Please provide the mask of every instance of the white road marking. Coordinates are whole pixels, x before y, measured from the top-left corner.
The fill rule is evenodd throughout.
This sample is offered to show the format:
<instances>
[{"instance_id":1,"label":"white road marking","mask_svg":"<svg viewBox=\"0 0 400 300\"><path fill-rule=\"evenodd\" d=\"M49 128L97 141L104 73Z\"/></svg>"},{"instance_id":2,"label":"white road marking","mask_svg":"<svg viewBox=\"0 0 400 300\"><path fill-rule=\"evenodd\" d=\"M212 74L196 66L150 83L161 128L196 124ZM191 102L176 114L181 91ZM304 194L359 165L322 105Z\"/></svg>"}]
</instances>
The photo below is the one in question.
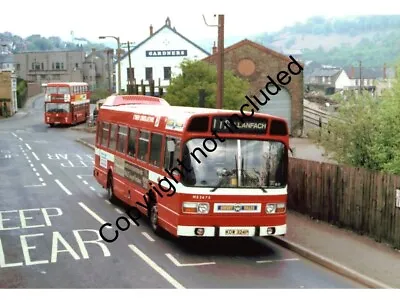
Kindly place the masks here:
<instances>
[{"instance_id":1,"label":"white road marking","mask_svg":"<svg viewBox=\"0 0 400 300\"><path fill-rule=\"evenodd\" d=\"M103 198L103 195L99 193L97 193L97 196L101 198Z\"/></svg>"},{"instance_id":2,"label":"white road marking","mask_svg":"<svg viewBox=\"0 0 400 300\"><path fill-rule=\"evenodd\" d=\"M111 205L111 202L109 200L105 200L105 202L110 205Z\"/></svg>"},{"instance_id":3,"label":"white road marking","mask_svg":"<svg viewBox=\"0 0 400 300\"><path fill-rule=\"evenodd\" d=\"M156 241L149 235L149 234L145 232L141 232L142 235L146 237L149 241L154 242Z\"/></svg>"},{"instance_id":4,"label":"white road marking","mask_svg":"<svg viewBox=\"0 0 400 300\"><path fill-rule=\"evenodd\" d=\"M60 187L60 188L64 190L64 193L65 191L68 195L72 195L72 193L57 179L55 179L55 181Z\"/></svg>"},{"instance_id":5,"label":"white road marking","mask_svg":"<svg viewBox=\"0 0 400 300\"><path fill-rule=\"evenodd\" d=\"M95 188L91 186L89 188L93 191L95 191Z\"/></svg>"},{"instance_id":6,"label":"white road marking","mask_svg":"<svg viewBox=\"0 0 400 300\"><path fill-rule=\"evenodd\" d=\"M132 221L134 220L128 219L130 224L135 226L139 226L134 222Z\"/></svg>"},{"instance_id":7,"label":"white road marking","mask_svg":"<svg viewBox=\"0 0 400 300\"><path fill-rule=\"evenodd\" d=\"M28 159L28 163L31 163L31 160Z\"/></svg>"},{"instance_id":8,"label":"white road marking","mask_svg":"<svg viewBox=\"0 0 400 300\"><path fill-rule=\"evenodd\" d=\"M102 225L108 222L105 221L89 208L84 204L81 202L77 203L88 213Z\"/></svg>"},{"instance_id":9,"label":"white road marking","mask_svg":"<svg viewBox=\"0 0 400 300\"><path fill-rule=\"evenodd\" d=\"M24 188L37 187L42 187L46 184L42 184L38 185L25 185Z\"/></svg>"},{"instance_id":10,"label":"white road marking","mask_svg":"<svg viewBox=\"0 0 400 300\"><path fill-rule=\"evenodd\" d=\"M37 171L36 174L39 178L40 176L40 175Z\"/></svg>"},{"instance_id":11,"label":"white road marking","mask_svg":"<svg viewBox=\"0 0 400 300\"><path fill-rule=\"evenodd\" d=\"M38 179L40 180L38 181L43 182L43 179L41 178Z\"/></svg>"},{"instance_id":12,"label":"white road marking","mask_svg":"<svg viewBox=\"0 0 400 300\"><path fill-rule=\"evenodd\" d=\"M36 152L32 152L32 154L35 158L38 162L40 160L36 154L34 153Z\"/></svg>"},{"instance_id":13,"label":"white road marking","mask_svg":"<svg viewBox=\"0 0 400 300\"><path fill-rule=\"evenodd\" d=\"M272 260L256 261L256 263L272 263L276 262L291 261L299 261L299 259L297 258L288 258L288 259Z\"/></svg>"},{"instance_id":14,"label":"white road marking","mask_svg":"<svg viewBox=\"0 0 400 300\"><path fill-rule=\"evenodd\" d=\"M46 186L46 183L42 183L43 186Z\"/></svg>"},{"instance_id":15,"label":"white road marking","mask_svg":"<svg viewBox=\"0 0 400 300\"><path fill-rule=\"evenodd\" d=\"M124 214L125 213L118 208L114 208L116 212L120 214Z\"/></svg>"},{"instance_id":16,"label":"white road marking","mask_svg":"<svg viewBox=\"0 0 400 300\"><path fill-rule=\"evenodd\" d=\"M87 181L83 181L84 184L87 185L88 185L88 182Z\"/></svg>"},{"instance_id":17,"label":"white road marking","mask_svg":"<svg viewBox=\"0 0 400 300\"><path fill-rule=\"evenodd\" d=\"M85 167L89 167L82 161L79 162Z\"/></svg>"},{"instance_id":18,"label":"white road marking","mask_svg":"<svg viewBox=\"0 0 400 300\"><path fill-rule=\"evenodd\" d=\"M77 174L78 179L82 179L82 176L78 175Z\"/></svg>"},{"instance_id":19,"label":"white road marking","mask_svg":"<svg viewBox=\"0 0 400 300\"><path fill-rule=\"evenodd\" d=\"M75 155L81 160L83 160L81 156L77 154Z\"/></svg>"},{"instance_id":20,"label":"white road marking","mask_svg":"<svg viewBox=\"0 0 400 300\"><path fill-rule=\"evenodd\" d=\"M13 136L18 138L18 136L14 133L12 133Z\"/></svg>"},{"instance_id":21,"label":"white road marking","mask_svg":"<svg viewBox=\"0 0 400 300\"><path fill-rule=\"evenodd\" d=\"M34 172L38 172L37 171L34 167L33 170Z\"/></svg>"},{"instance_id":22,"label":"white road marking","mask_svg":"<svg viewBox=\"0 0 400 300\"><path fill-rule=\"evenodd\" d=\"M19 137L18 139L21 141L23 141L23 139Z\"/></svg>"},{"instance_id":23,"label":"white road marking","mask_svg":"<svg viewBox=\"0 0 400 300\"><path fill-rule=\"evenodd\" d=\"M34 167L34 165L32 164L29 165L32 167Z\"/></svg>"},{"instance_id":24,"label":"white road marking","mask_svg":"<svg viewBox=\"0 0 400 300\"><path fill-rule=\"evenodd\" d=\"M152 260L140 250L135 246L133 244L129 244L131 245L128 245L130 249L142 259L165 279L176 288L179 289L184 289L186 288L182 285L175 279L159 266Z\"/></svg>"},{"instance_id":25,"label":"white road marking","mask_svg":"<svg viewBox=\"0 0 400 300\"><path fill-rule=\"evenodd\" d=\"M29 144L25 144L28 149L31 150L32 150L32 149Z\"/></svg>"},{"instance_id":26,"label":"white road marking","mask_svg":"<svg viewBox=\"0 0 400 300\"><path fill-rule=\"evenodd\" d=\"M43 164L41 164L41 165L46 172L50 175L53 175L51 171Z\"/></svg>"},{"instance_id":27,"label":"white road marking","mask_svg":"<svg viewBox=\"0 0 400 300\"><path fill-rule=\"evenodd\" d=\"M164 254L178 267L193 266L211 265L217 264L214 262L196 263L186 264L182 264L169 253Z\"/></svg>"}]
</instances>

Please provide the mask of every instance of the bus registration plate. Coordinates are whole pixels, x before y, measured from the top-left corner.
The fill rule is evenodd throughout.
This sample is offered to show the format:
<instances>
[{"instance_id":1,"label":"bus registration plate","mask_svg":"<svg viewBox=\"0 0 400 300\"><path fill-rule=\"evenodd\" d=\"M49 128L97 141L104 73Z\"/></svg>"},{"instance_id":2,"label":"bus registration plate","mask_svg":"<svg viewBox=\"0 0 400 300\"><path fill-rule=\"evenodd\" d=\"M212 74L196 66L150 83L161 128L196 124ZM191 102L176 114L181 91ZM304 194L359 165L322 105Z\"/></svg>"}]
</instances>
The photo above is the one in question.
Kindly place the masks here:
<instances>
[{"instance_id":1,"label":"bus registration plate","mask_svg":"<svg viewBox=\"0 0 400 300\"><path fill-rule=\"evenodd\" d=\"M228 236L248 236L249 234L249 230L247 229L225 229L225 235Z\"/></svg>"}]
</instances>

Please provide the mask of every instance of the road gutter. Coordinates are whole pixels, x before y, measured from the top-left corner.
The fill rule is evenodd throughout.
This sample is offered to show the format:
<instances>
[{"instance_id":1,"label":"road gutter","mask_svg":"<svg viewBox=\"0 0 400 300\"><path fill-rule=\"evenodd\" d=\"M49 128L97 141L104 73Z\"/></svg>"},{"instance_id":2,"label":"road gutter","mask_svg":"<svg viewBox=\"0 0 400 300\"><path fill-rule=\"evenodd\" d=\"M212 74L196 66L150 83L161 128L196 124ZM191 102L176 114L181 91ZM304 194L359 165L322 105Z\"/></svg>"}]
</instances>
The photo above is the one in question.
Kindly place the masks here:
<instances>
[{"instance_id":1,"label":"road gutter","mask_svg":"<svg viewBox=\"0 0 400 300\"><path fill-rule=\"evenodd\" d=\"M393 288L379 281L362 274L343 265L319 254L298 244L289 241L284 238L278 237L270 237L273 242L304 257L305 258L326 268L334 272L353 280L370 288L387 289L393 289Z\"/></svg>"},{"instance_id":2,"label":"road gutter","mask_svg":"<svg viewBox=\"0 0 400 300\"><path fill-rule=\"evenodd\" d=\"M95 146L90 143L87 142L81 139L76 139L75 141L81 144L82 144L87 147L93 150L95 150Z\"/></svg>"}]
</instances>

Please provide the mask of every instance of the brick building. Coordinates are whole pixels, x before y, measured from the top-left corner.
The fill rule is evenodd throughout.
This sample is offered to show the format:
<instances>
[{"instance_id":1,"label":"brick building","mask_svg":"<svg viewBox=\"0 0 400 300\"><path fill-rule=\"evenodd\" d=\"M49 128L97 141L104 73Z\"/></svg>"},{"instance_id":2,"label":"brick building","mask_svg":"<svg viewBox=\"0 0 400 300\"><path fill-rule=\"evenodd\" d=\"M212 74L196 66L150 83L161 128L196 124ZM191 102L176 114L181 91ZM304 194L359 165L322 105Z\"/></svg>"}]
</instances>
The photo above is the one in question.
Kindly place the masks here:
<instances>
[{"instance_id":1,"label":"brick building","mask_svg":"<svg viewBox=\"0 0 400 300\"><path fill-rule=\"evenodd\" d=\"M16 76L12 71L8 70L0 70L0 116L3 117L7 116L11 116L16 113L18 109L17 105L16 84Z\"/></svg>"},{"instance_id":2,"label":"brick building","mask_svg":"<svg viewBox=\"0 0 400 300\"><path fill-rule=\"evenodd\" d=\"M261 90L272 100L265 105L261 107L259 112L270 114L285 118L288 122L290 132L292 136L300 136L303 129L303 71L298 75L293 75L289 72L290 78L290 82L285 85L280 84L277 79L278 73L282 71L288 71L288 65L293 62L291 58L246 39L224 49L224 69L233 71L235 75L248 80L251 86L248 92L248 96L257 96L260 100L265 99ZM281 90L275 95L267 94L266 90L266 84L270 81L267 77L268 75L274 80ZM216 47L214 46L212 55L202 60L214 64L217 62ZM289 81L288 77L287 75L285 81ZM295 72L300 72L299 67ZM299 63L303 69L303 64ZM293 66L293 70L297 67Z\"/></svg>"}]
</instances>

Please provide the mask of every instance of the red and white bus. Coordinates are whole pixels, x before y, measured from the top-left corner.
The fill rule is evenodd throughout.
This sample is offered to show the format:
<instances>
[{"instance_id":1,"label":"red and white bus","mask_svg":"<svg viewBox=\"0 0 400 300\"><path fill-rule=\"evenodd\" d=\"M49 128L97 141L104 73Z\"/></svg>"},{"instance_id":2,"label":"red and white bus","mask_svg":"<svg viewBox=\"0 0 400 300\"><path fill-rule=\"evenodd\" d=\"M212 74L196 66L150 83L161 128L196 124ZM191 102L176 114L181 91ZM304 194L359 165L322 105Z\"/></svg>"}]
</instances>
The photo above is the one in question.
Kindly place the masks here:
<instances>
[{"instance_id":1,"label":"red and white bus","mask_svg":"<svg viewBox=\"0 0 400 300\"><path fill-rule=\"evenodd\" d=\"M45 90L45 123L53 126L56 124L73 125L86 122L90 114L90 92L88 88L88 84L84 82L56 82L54 83L47 83Z\"/></svg>"},{"instance_id":2,"label":"red and white bus","mask_svg":"<svg viewBox=\"0 0 400 300\"><path fill-rule=\"evenodd\" d=\"M148 216L153 230L157 233L163 228L174 236L230 237L286 235L286 216L289 138L287 122L281 118L269 115L255 113L250 117L243 119L240 112L224 110L144 104L136 105L104 105L100 109L97 126L94 175L99 184L108 190L109 201L119 199Z\"/></svg>"}]
</instances>

